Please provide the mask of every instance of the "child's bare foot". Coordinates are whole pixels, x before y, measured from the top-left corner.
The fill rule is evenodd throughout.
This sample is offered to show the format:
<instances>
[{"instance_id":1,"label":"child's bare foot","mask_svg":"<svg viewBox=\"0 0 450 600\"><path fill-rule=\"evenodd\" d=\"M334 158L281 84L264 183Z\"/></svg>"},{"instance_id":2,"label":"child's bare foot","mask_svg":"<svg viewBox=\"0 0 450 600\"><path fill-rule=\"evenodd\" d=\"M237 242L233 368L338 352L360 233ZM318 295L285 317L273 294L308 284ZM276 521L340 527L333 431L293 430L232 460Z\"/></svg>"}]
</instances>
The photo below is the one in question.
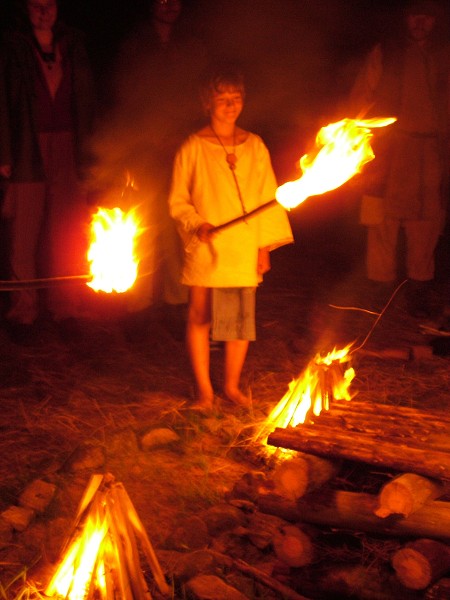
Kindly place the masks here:
<instances>
[{"instance_id":1,"label":"child's bare foot","mask_svg":"<svg viewBox=\"0 0 450 600\"><path fill-rule=\"evenodd\" d=\"M195 411L206 414L212 412L213 406L214 396L209 394L205 394L203 395L197 395L196 399L189 405L189 409Z\"/></svg>"},{"instance_id":2,"label":"child's bare foot","mask_svg":"<svg viewBox=\"0 0 450 600\"><path fill-rule=\"evenodd\" d=\"M235 404L244 408L250 408L252 404L251 396L247 396L238 388L224 388L224 394L227 399L234 404Z\"/></svg>"}]
</instances>

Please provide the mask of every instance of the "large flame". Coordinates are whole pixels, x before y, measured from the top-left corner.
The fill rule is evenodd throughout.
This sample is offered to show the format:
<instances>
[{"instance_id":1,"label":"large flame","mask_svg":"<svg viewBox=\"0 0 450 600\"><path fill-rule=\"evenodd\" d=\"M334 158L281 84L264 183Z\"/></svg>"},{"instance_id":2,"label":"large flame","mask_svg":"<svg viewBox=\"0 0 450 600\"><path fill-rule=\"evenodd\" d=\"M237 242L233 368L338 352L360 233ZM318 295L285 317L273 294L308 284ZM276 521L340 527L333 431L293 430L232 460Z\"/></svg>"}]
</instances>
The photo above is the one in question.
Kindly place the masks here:
<instances>
[{"instance_id":1,"label":"large flame","mask_svg":"<svg viewBox=\"0 0 450 600\"><path fill-rule=\"evenodd\" d=\"M375 157L370 142L372 135L371 129L387 126L395 122L396 118L378 118L363 120L346 119L327 125L320 130L316 137L317 152L310 154L306 154L300 160L302 175L299 179L284 184L276 190L276 200L286 209L294 208L311 196L318 195L338 188L360 171L364 165Z\"/></svg>"},{"instance_id":2,"label":"large flame","mask_svg":"<svg viewBox=\"0 0 450 600\"><path fill-rule=\"evenodd\" d=\"M65 554L63 559L45 592L46 596L67 598L71 600L84 600L94 578L96 589L100 590L102 597L106 587L104 571L104 566L101 549L104 545L108 530L108 523L105 514L101 515L99 510L89 516L80 536L74 540Z\"/></svg>"},{"instance_id":3,"label":"large flame","mask_svg":"<svg viewBox=\"0 0 450 600\"><path fill-rule=\"evenodd\" d=\"M125 214L119 207L111 209L99 208L93 216L91 224L91 233L92 241L88 253L92 278L87 284L96 291L103 291L109 293L113 291L120 293L124 292L132 286L137 278L138 266L138 261L135 255L135 248L138 231L137 219L133 210Z\"/></svg>"},{"instance_id":4,"label":"large flame","mask_svg":"<svg viewBox=\"0 0 450 600\"><path fill-rule=\"evenodd\" d=\"M305 422L308 416L319 416L322 410L329 410L331 400L351 400L350 385L355 375L354 369L346 364L350 361L349 350L353 344L349 344L340 350L335 348L325 356L318 354L312 359L300 377L290 383L288 391L271 412L258 432L255 437L255 441L261 441L265 444L267 436L275 428L285 428L289 426L294 427Z\"/></svg>"},{"instance_id":5,"label":"large flame","mask_svg":"<svg viewBox=\"0 0 450 600\"><path fill-rule=\"evenodd\" d=\"M141 567L144 557L150 568L157 586L164 597L168 597L170 589L166 581L157 557L140 519L123 485L115 482L111 474L95 474L91 478L81 501L72 532L63 550L63 556L53 576L44 593L47 598L71 600L112 600L151 599L148 582Z\"/></svg>"}]
</instances>

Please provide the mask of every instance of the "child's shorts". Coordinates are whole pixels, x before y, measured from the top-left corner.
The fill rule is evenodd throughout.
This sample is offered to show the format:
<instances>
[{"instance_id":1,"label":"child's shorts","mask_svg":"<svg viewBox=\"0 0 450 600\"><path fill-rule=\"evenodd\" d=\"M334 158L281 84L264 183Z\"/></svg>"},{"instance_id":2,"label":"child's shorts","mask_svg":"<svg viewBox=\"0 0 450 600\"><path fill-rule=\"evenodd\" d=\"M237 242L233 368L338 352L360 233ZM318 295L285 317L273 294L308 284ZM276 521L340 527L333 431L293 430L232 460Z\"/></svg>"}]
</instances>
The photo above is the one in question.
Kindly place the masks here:
<instances>
[{"instance_id":1,"label":"child's shorts","mask_svg":"<svg viewBox=\"0 0 450 600\"><path fill-rule=\"evenodd\" d=\"M256 287L245 287L243 288L213 288L212 293L212 325L211 338L215 341L247 340L252 341L256 340L255 312Z\"/></svg>"}]
</instances>

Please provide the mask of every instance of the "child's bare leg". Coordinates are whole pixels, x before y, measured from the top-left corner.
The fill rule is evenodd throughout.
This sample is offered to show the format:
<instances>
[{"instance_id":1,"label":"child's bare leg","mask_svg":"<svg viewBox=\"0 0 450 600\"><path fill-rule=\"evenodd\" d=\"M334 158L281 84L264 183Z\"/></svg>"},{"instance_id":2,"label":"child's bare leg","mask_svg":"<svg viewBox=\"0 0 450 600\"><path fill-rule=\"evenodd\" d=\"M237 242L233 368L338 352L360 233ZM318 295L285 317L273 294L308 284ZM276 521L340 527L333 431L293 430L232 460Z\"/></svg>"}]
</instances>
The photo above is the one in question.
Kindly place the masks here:
<instances>
[{"instance_id":1,"label":"child's bare leg","mask_svg":"<svg viewBox=\"0 0 450 600\"><path fill-rule=\"evenodd\" d=\"M210 358L209 337L211 316L210 299L210 289L202 287L192 286L190 290L188 313L187 318L186 341L188 351L196 385L196 400L192 408L204 409L208 409L212 408L214 395L210 377Z\"/></svg>"},{"instance_id":2,"label":"child's bare leg","mask_svg":"<svg viewBox=\"0 0 450 600\"><path fill-rule=\"evenodd\" d=\"M227 398L233 402L244 406L248 406L249 400L242 392L239 387L241 374L247 353L249 344L248 340L234 340L225 342L225 360L224 393Z\"/></svg>"}]
</instances>

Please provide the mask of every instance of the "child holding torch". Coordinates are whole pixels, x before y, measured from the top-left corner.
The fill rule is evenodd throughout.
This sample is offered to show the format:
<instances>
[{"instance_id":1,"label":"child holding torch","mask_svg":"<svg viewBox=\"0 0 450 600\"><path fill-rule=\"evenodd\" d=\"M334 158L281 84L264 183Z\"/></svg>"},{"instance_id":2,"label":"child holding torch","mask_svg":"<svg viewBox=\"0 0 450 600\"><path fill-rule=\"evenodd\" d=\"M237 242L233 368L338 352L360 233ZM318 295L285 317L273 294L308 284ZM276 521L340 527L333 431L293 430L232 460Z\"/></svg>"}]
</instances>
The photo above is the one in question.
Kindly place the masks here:
<instances>
[{"instance_id":1,"label":"child holding torch","mask_svg":"<svg viewBox=\"0 0 450 600\"><path fill-rule=\"evenodd\" d=\"M220 225L248 213L274 198L277 185L267 148L259 136L237 126L236 122L242 110L245 92L241 73L229 68L212 69L201 85L201 99L209 120L208 124L187 139L180 148L175 159L169 203L171 215L175 221L184 246L184 261L181 282L189 287L189 298L186 334L186 343L195 381L195 399L190 408L208 413L213 409L214 393L210 375L210 339L224 342L224 377L223 392L226 399L241 407L249 407L249 398L240 390L240 378L250 341L255 340L255 293L264 273L270 269L270 251L294 241L286 213L282 207L274 203L269 208L232 225L214 230Z\"/></svg>"}]
</instances>

